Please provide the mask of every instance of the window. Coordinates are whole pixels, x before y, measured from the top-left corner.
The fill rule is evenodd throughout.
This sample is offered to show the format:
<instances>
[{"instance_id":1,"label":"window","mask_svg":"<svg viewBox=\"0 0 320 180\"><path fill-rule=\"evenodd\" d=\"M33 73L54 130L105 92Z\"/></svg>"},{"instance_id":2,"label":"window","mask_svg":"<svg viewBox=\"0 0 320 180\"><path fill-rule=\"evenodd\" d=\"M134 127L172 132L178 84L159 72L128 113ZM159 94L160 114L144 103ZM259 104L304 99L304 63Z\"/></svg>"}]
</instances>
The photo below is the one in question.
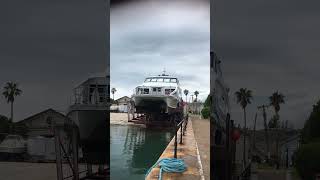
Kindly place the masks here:
<instances>
[{"instance_id":1,"label":"window","mask_svg":"<svg viewBox=\"0 0 320 180\"><path fill-rule=\"evenodd\" d=\"M153 92L161 92L161 87L154 87L152 88Z\"/></svg>"},{"instance_id":2,"label":"window","mask_svg":"<svg viewBox=\"0 0 320 180\"><path fill-rule=\"evenodd\" d=\"M164 82L170 82L170 79L166 78L165 77Z\"/></svg>"},{"instance_id":3,"label":"window","mask_svg":"<svg viewBox=\"0 0 320 180\"><path fill-rule=\"evenodd\" d=\"M151 82L157 82L157 78L153 78L152 77Z\"/></svg>"},{"instance_id":4,"label":"window","mask_svg":"<svg viewBox=\"0 0 320 180\"><path fill-rule=\"evenodd\" d=\"M157 82L163 82L165 80L162 78L158 78Z\"/></svg>"},{"instance_id":5,"label":"window","mask_svg":"<svg viewBox=\"0 0 320 180\"><path fill-rule=\"evenodd\" d=\"M143 94L149 94L149 89L144 89Z\"/></svg>"},{"instance_id":6,"label":"window","mask_svg":"<svg viewBox=\"0 0 320 180\"><path fill-rule=\"evenodd\" d=\"M48 116L46 120L47 124L51 125L52 123L52 117L49 116L49 118Z\"/></svg>"},{"instance_id":7,"label":"window","mask_svg":"<svg viewBox=\"0 0 320 180\"><path fill-rule=\"evenodd\" d=\"M177 81L177 79L173 78L169 80L171 81L169 82L173 82L176 83Z\"/></svg>"},{"instance_id":8,"label":"window","mask_svg":"<svg viewBox=\"0 0 320 180\"><path fill-rule=\"evenodd\" d=\"M152 80L150 78L146 78L145 82L150 82Z\"/></svg>"}]
</instances>

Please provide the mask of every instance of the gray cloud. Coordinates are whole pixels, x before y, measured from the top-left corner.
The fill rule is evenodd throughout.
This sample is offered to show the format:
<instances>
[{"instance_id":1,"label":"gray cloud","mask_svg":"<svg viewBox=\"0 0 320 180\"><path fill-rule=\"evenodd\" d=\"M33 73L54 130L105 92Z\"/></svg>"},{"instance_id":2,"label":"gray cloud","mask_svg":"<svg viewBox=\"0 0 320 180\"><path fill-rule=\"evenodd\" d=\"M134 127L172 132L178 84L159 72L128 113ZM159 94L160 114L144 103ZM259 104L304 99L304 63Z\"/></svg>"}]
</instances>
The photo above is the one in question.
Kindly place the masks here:
<instances>
[{"instance_id":1,"label":"gray cloud","mask_svg":"<svg viewBox=\"0 0 320 180\"><path fill-rule=\"evenodd\" d=\"M209 5L208 1L173 1L167 2L154 0L144 1L145 2L131 3L124 5L111 7L111 48L110 52L111 58L111 84L119 90L116 94L116 98L126 95L130 96L134 88L141 83L146 76L160 74L165 67L167 73L177 76L180 80L183 89L189 89L191 94L196 90L200 90L200 98L203 99L209 94L209 48L210 44L209 13Z\"/></svg>"},{"instance_id":2,"label":"gray cloud","mask_svg":"<svg viewBox=\"0 0 320 180\"><path fill-rule=\"evenodd\" d=\"M320 86L317 82L319 75L318 71L320 67L319 58L319 38L318 33L320 29L320 25L317 19L320 14L316 7L320 6L320 2L314 1L303 2L297 1L264 1L260 0L256 1L214 1L213 26L213 47L223 61L223 67L225 78L233 93L241 87L246 87L253 90L254 94L254 103L248 107L249 121L249 125L253 125L253 118L256 111L256 106L262 103L268 103L267 97L271 95L274 91L278 90L286 96L286 104L283 104L280 113L282 120L288 120L293 123L296 127L302 127L309 114L313 104L319 99ZM240 107L233 100L232 105L232 116L238 123L243 124L242 113ZM270 109L269 117L275 113ZM262 121L259 121L258 126L262 127Z\"/></svg>"},{"instance_id":3,"label":"gray cloud","mask_svg":"<svg viewBox=\"0 0 320 180\"><path fill-rule=\"evenodd\" d=\"M20 120L34 113L40 112L46 108L53 108L63 111L68 107L72 93L72 89L80 82L89 76L101 72L105 72L107 67L106 56L107 56L106 41L106 35L107 31L104 1L100 0L95 1L83 0L77 1L73 0L61 1L36 0L26 1L18 0L12 1L6 0L0 2L0 57L1 61L0 70L0 82L1 90L6 81L16 81L20 84L20 88L24 91L22 96L17 98L15 105L15 121ZM10 111L4 99L1 95L0 102L0 114L8 115Z\"/></svg>"}]
</instances>

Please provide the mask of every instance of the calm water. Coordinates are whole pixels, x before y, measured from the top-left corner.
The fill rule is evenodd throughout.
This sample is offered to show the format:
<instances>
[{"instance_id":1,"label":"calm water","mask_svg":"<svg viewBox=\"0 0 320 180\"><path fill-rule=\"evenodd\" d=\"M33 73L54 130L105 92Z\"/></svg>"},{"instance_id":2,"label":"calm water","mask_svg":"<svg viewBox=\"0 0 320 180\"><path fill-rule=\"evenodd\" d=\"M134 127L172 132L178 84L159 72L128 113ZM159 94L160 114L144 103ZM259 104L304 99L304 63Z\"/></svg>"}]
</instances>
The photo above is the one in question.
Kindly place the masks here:
<instances>
[{"instance_id":1,"label":"calm water","mask_svg":"<svg viewBox=\"0 0 320 180\"><path fill-rule=\"evenodd\" d=\"M166 130L151 130L140 127L132 126L115 125L111 125L110 131L111 137L110 147L111 151L110 167L111 179L122 180L143 180L146 172L158 159L172 138L172 134Z\"/></svg>"}]
</instances>

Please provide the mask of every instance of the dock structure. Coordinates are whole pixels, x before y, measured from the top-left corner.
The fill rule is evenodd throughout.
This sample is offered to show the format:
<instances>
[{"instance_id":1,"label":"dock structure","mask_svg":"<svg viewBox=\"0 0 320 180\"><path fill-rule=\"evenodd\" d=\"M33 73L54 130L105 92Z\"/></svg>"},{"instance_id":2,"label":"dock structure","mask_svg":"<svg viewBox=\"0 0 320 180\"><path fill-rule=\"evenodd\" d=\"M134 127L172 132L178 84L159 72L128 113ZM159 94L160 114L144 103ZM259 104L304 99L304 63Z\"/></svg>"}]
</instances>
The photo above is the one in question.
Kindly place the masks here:
<instances>
[{"instance_id":1,"label":"dock structure","mask_svg":"<svg viewBox=\"0 0 320 180\"><path fill-rule=\"evenodd\" d=\"M159 159L160 160L164 158L174 158L175 154L175 142L177 142L177 153L176 155L178 159L183 159L187 167L186 171L182 173L170 173L162 172L162 180L190 180L199 179L204 180L202 167L200 158L197 145L194 134L191 122L187 123L185 133L181 132L182 127L177 131L176 135L170 142L162 154ZM158 180L159 177L160 167L158 166L152 169L146 178L146 180ZM182 144L181 141L181 136L182 138Z\"/></svg>"},{"instance_id":2,"label":"dock structure","mask_svg":"<svg viewBox=\"0 0 320 180\"><path fill-rule=\"evenodd\" d=\"M61 128L56 126L54 129L55 141L56 163L57 175L57 180L71 179L76 180L85 180L100 179L104 179L109 178L110 173L109 171L109 167L105 167L105 164L99 164L97 171L93 172L93 164L86 163L86 170L80 171L79 168L80 161L79 160L79 145L78 130L75 125L65 127ZM70 142L71 146L67 152L65 145L61 143L61 132L65 130L65 129L71 132ZM66 176L63 170L63 164L67 164L71 170L71 175Z\"/></svg>"}]
</instances>

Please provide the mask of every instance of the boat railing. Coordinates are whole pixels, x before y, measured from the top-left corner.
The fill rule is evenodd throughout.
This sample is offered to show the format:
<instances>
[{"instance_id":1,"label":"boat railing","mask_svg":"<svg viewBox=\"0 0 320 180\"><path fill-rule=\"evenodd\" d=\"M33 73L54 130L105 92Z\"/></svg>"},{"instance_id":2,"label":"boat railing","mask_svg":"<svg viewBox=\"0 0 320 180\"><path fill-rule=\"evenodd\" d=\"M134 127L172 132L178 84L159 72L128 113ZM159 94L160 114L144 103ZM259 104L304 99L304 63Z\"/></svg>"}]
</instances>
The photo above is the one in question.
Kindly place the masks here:
<instances>
[{"instance_id":1,"label":"boat railing","mask_svg":"<svg viewBox=\"0 0 320 180\"><path fill-rule=\"evenodd\" d=\"M180 129L180 139L179 144L182 145L183 143L183 136L185 136L186 128L187 130L188 118L188 114L177 124L176 120L175 122L174 131L175 135L174 144L174 158L177 158L177 154L178 140L178 132Z\"/></svg>"},{"instance_id":2,"label":"boat railing","mask_svg":"<svg viewBox=\"0 0 320 180\"><path fill-rule=\"evenodd\" d=\"M73 104L106 104L109 100L109 95L106 90L106 88L104 91L100 92L97 93L97 97L96 98L94 92L90 92L90 87L83 87L81 86L75 89L74 90Z\"/></svg>"}]
</instances>

